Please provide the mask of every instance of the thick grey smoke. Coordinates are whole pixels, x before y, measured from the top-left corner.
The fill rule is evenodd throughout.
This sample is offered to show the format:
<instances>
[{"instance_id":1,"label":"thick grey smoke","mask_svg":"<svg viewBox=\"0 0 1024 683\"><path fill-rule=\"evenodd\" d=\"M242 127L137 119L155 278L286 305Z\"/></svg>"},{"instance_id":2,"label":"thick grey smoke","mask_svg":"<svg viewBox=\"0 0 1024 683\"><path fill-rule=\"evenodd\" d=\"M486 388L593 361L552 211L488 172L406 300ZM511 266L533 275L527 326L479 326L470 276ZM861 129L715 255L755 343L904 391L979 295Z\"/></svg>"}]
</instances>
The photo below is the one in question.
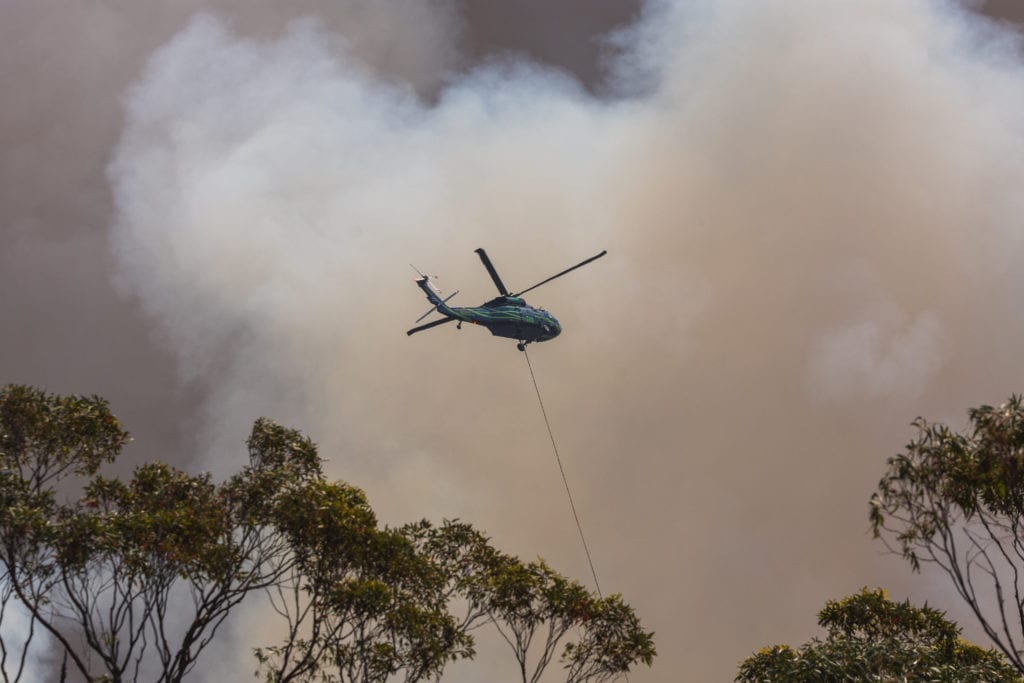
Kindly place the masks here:
<instances>
[{"instance_id":1,"label":"thick grey smoke","mask_svg":"<svg viewBox=\"0 0 1024 683\"><path fill-rule=\"evenodd\" d=\"M605 589L623 593L657 633L661 654L654 669L631 680L728 680L737 660L764 643L805 640L823 601L874 584L947 609L969 624L941 585L914 580L866 537L866 501L888 455L909 437L908 420L919 414L960 423L965 407L1020 391L1017 360L1024 337L1019 270L1024 97L1018 35L944 2L869 0L697 1L649 4L639 24L614 36L617 101L597 99L565 73L510 58L462 74L452 46L465 27L451 4L393 1L279 9L269 4L194 19L158 52L125 99L125 129L109 172L116 214L112 235L119 286L139 299L200 405L194 424L202 465L222 475L242 464L241 441L259 414L303 428L322 445L333 475L365 487L386 522L458 516L476 523L512 552L543 555L566 574L588 576L522 357L481 330L441 328L409 339L402 333L427 306L405 263L436 273L464 306L486 300L494 290L471 250L485 245L509 286L524 287L605 247L610 256L528 296L560 317L565 333L530 351ZM5 203L41 220L13 225L1 262L32 281L55 260L64 279L101 273L110 258L85 231L41 248L27 236L69 221L102 230L106 197L78 186L121 123L104 108L84 108L70 126L34 118L48 145L5 144ZM66 85L80 103L89 87L110 94L160 33L173 35L199 1L148 15L146 33L131 2L4 37L24 58L0 82L13 96L0 116L15 117L47 93L22 85L21 71L75 66L43 49L90 31L92 79ZM51 300L42 281L21 293L22 307L77 323L61 334L96 339L116 313ZM96 382L124 372L157 374L133 342L146 333L129 324L129 335L111 335L110 365L66 371ZM12 358L49 341L47 321L4 340ZM12 190L36 167L48 197ZM251 670L245 634L236 634L242 676ZM480 680L479 668L452 668L452 679ZM320 18L279 26L306 9ZM107 392L79 382L70 390Z\"/></svg>"},{"instance_id":2,"label":"thick grey smoke","mask_svg":"<svg viewBox=\"0 0 1024 683\"><path fill-rule=\"evenodd\" d=\"M202 438L208 466L222 473L239 466L238 440L254 417L265 413L307 429L323 446L335 475L365 486L385 520L453 516L473 520L512 552L543 554L570 574L587 575L522 359L507 345L475 330L442 329L407 340L402 329L426 308L405 264L412 260L472 304L492 294L471 249L486 245L506 281L521 288L604 247L610 257L530 296L560 317L566 331L558 341L532 352L607 590L623 592L658 633L662 654L654 671L636 680L723 679L742 656L763 643L804 639L823 600L874 583L905 590L906 575L865 538L865 502L888 454L907 438L907 421L918 414L955 418L966 406L1019 390L1013 372L1021 342L1019 187L1024 178L1022 76L1015 35L943 3L791 2L699 2L650 5L645 20L615 38L625 52L616 71L630 99L598 101L565 75L522 61L498 62L452 79L429 104L410 87L376 77L337 35L314 22L296 22L279 40L247 40L213 17L200 17L155 56L127 101L127 128L110 171L118 212L114 243L124 284L136 292L178 354L182 371L209 384ZM918 585L917 592L948 608L954 601Z\"/></svg>"}]
</instances>

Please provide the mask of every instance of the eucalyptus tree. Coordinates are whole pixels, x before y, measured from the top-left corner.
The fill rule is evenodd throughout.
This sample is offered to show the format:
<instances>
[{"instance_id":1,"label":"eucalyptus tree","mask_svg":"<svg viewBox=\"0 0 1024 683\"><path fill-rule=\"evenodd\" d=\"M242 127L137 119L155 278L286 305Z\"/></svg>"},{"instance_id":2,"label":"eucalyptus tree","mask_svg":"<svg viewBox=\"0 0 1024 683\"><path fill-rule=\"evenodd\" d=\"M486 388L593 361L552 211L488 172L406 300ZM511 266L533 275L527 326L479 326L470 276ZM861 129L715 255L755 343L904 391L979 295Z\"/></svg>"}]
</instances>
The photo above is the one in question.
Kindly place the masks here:
<instances>
[{"instance_id":1,"label":"eucalyptus tree","mask_svg":"<svg viewBox=\"0 0 1024 683\"><path fill-rule=\"evenodd\" d=\"M289 572L269 591L272 607L287 627L282 643L255 648L260 674L265 681L327 681L376 683L396 678L409 682L439 677L448 661L473 655L472 640L447 611L442 573L407 538L393 530L379 528L362 491L346 485L321 481L294 490L281 497L276 521L286 536L295 561Z\"/></svg>"},{"instance_id":2,"label":"eucalyptus tree","mask_svg":"<svg viewBox=\"0 0 1024 683\"><path fill-rule=\"evenodd\" d=\"M0 626L11 626L15 609L28 620L20 640L0 627L0 672L6 681L22 678L34 635L46 631L63 661L62 680L70 667L85 681L185 680L240 602L266 600L282 639L253 648L260 677L267 681L408 682L439 679L451 661L473 657L475 630L491 626L510 644L525 681L536 681L558 653L570 683L608 680L640 663L650 665L654 656L653 638L619 596L599 597L540 562L525 563L494 548L488 538L468 524L450 520L437 527L425 521L396 528L381 527L362 490L325 477L317 447L307 436L263 418L256 421L247 442L249 463L222 483L157 462L142 463L127 480L100 475L100 467L116 459L130 437L99 397L58 396L24 386L9 385L0 390Z\"/></svg>"},{"instance_id":3,"label":"eucalyptus tree","mask_svg":"<svg viewBox=\"0 0 1024 683\"><path fill-rule=\"evenodd\" d=\"M871 500L870 519L874 535L907 560L914 572L931 565L941 570L976 616L983 629L1019 672L1024 673L1024 405L1020 396L1012 396L1007 403L995 407L986 405L969 410L969 426L962 432L919 418L914 423L919 433L901 453L889 459L887 471Z\"/></svg>"},{"instance_id":4,"label":"eucalyptus tree","mask_svg":"<svg viewBox=\"0 0 1024 683\"><path fill-rule=\"evenodd\" d=\"M797 648L786 645L765 647L742 662L735 680L741 683L816 683L820 681L930 681L940 683L1016 683L1021 679L998 651L984 649L960 639L957 625L947 620L942 612L928 607L918 608L907 602L897 603L890 600L883 589L869 590L865 588L858 594L836 601L829 601L819 614L818 623L827 631L824 639L815 638Z\"/></svg>"},{"instance_id":5,"label":"eucalyptus tree","mask_svg":"<svg viewBox=\"0 0 1024 683\"><path fill-rule=\"evenodd\" d=\"M28 652L39 627L57 640L84 674L87 668L79 650L72 646L65 631L48 616L53 595L60 588L56 542L60 532L56 527L57 520L67 512L57 501L56 487L69 477L93 476L102 464L112 462L129 439L129 435L110 412L107 403L99 397L59 397L25 386L9 385L0 390L0 602L0 626L8 625L17 611L27 611L28 626L21 639L6 637L0 639L4 680L21 678ZM19 662L12 672L13 659Z\"/></svg>"},{"instance_id":6,"label":"eucalyptus tree","mask_svg":"<svg viewBox=\"0 0 1024 683\"><path fill-rule=\"evenodd\" d=\"M129 438L102 398L57 397L35 389L11 385L0 391L0 556L7 602L14 597L29 614L30 623L47 631L86 680L134 680L143 675L161 681L182 681L235 605L251 593L272 586L292 562L283 538L253 504L265 483L294 475L293 463L264 463L263 459L270 423L258 422L250 439L251 465L222 485L212 482L209 475L191 475L159 462L141 465L127 482L96 475L100 465L114 460ZM76 488L66 479L76 475L84 479Z\"/></svg>"},{"instance_id":7,"label":"eucalyptus tree","mask_svg":"<svg viewBox=\"0 0 1024 683\"><path fill-rule=\"evenodd\" d=\"M468 632L484 627L492 627L511 648L523 683L536 683L557 657L564 669L567 683L614 680L640 664L650 666L656 653L652 633L643 629L633 609L618 595L603 597L595 595L579 583L559 574L542 560L526 563L493 547L486 536L466 523L446 520L439 528L425 521L402 528L403 532L415 541L421 552L431 558L443 573L446 597L452 611L460 615L459 626Z\"/></svg>"}]
</instances>

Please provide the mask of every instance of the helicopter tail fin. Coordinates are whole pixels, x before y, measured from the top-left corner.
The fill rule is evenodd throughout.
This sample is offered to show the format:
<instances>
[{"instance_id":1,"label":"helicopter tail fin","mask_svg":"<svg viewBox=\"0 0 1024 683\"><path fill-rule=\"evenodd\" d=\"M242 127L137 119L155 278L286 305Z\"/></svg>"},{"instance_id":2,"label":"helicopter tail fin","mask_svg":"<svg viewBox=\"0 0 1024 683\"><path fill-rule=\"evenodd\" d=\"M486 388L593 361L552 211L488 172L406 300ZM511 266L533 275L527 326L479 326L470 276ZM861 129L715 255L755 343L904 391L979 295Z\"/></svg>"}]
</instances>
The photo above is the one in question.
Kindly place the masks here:
<instances>
[{"instance_id":1,"label":"helicopter tail fin","mask_svg":"<svg viewBox=\"0 0 1024 683\"><path fill-rule=\"evenodd\" d=\"M458 317L458 314L449 307L447 302L453 298L459 292L457 290L445 298L441 298L441 293L428 276L423 276L416 280L417 285L424 291L428 300L433 307L416 321L417 323L431 313L435 311L447 317Z\"/></svg>"},{"instance_id":2,"label":"helicopter tail fin","mask_svg":"<svg viewBox=\"0 0 1024 683\"><path fill-rule=\"evenodd\" d=\"M429 276L423 276L416 280L416 284L424 291L429 302L436 307L444 305L444 301L441 296L440 292L430 279Z\"/></svg>"}]
</instances>

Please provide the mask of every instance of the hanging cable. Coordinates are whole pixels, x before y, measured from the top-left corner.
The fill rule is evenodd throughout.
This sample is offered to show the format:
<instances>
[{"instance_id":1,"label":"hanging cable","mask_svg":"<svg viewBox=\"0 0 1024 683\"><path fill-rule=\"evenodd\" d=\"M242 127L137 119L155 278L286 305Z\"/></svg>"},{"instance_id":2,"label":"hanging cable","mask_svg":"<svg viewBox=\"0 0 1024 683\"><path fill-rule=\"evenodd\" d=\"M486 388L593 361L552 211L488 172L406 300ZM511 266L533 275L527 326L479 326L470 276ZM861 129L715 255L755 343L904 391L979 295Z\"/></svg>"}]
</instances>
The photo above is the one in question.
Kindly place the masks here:
<instances>
[{"instance_id":1,"label":"hanging cable","mask_svg":"<svg viewBox=\"0 0 1024 683\"><path fill-rule=\"evenodd\" d=\"M554 454L560 471L572 512L594 581L599 597L603 597L592 558L586 541L581 523L577 512L555 440L543 402L529 356L524 346L523 350L542 413L552 445Z\"/></svg>"}]
</instances>

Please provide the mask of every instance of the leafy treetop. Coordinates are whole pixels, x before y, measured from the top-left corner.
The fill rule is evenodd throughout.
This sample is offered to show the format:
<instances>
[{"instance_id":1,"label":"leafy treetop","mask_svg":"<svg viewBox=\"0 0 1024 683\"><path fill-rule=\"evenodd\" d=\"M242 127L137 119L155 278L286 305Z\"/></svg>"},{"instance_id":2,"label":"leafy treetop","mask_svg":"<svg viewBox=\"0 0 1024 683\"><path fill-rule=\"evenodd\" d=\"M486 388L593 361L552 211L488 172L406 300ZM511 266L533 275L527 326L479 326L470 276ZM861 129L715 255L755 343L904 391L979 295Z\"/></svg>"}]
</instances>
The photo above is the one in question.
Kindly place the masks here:
<instances>
[{"instance_id":1,"label":"leafy treetop","mask_svg":"<svg viewBox=\"0 0 1024 683\"><path fill-rule=\"evenodd\" d=\"M901 603L892 602L883 589L869 590L865 588L858 594L836 601L829 601L819 615L818 624L827 630L825 640L815 638L798 648L782 645L764 648L742 662L736 680L742 683L769 682L811 683L821 681L939 681L951 683L969 681L992 683L1021 681L1017 673L996 650L984 649L960 639L958 626L946 619L944 613L928 607L918 608L906 601Z\"/></svg>"}]
</instances>

